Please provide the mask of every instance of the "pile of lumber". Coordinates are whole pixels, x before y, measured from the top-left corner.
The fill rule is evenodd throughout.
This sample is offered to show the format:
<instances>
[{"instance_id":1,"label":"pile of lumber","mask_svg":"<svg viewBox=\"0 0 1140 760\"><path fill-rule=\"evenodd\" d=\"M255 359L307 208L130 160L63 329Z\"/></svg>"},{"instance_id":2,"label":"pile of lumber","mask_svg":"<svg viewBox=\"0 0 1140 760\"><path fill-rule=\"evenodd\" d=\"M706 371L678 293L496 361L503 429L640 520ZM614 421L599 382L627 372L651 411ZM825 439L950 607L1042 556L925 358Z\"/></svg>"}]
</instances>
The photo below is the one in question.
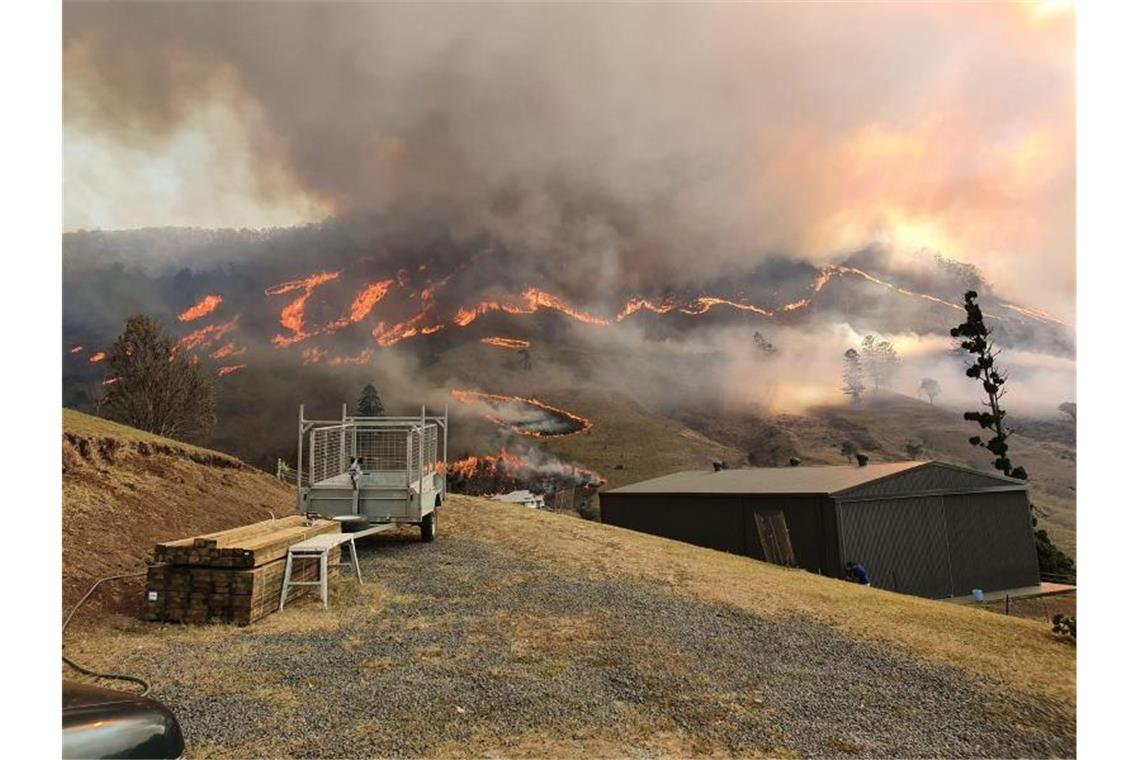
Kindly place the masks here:
<instances>
[{"instance_id":1,"label":"pile of lumber","mask_svg":"<svg viewBox=\"0 0 1140 760\"><path fill-rule=\"evenodd\" d=\"M299 514L210 534L156 544L155 560L148 570L144 615L146 620L196 623L219 622L247 625L277 610L284 578L285 560L289 547L319 534L340 532L339 522L328 520L309 520ZM315 560L294 561L293 581L314 581L318 579L319 563ZM330 575L340 558L339 548L329 552ZM302 586L290 588L289 599L316 587Z\"/></svg>"}]
</instances>

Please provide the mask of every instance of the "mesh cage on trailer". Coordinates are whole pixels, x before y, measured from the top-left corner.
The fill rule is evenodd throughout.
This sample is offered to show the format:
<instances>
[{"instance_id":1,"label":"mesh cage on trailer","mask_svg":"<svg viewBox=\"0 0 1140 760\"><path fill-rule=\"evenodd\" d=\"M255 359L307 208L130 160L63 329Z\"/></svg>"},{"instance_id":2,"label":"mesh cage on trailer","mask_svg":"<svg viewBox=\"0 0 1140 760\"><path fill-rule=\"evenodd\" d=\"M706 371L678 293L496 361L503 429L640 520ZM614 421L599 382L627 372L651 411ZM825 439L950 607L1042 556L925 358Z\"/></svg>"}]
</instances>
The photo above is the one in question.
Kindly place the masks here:
<instances>
[{"instance_id":1,"label":"mesh cage on trailer","mask_svg":"<svg viewBox=\"0 0 1140 760\"><path fill-rule=\"evenodd\" d=\"M299 417L297 465L298 507L303 510L322 508L337 514L362 514L368 511L376 519L405 519L428 512L446 497L446 466L448 419L446 406L443 415L429 416L424 409L418 416L369 417L347 415L347 407L342 407L341 420L310 420L305 418L302 404ZM404 502L403 510L392 505Z\"/></svg>"}]
</instances>

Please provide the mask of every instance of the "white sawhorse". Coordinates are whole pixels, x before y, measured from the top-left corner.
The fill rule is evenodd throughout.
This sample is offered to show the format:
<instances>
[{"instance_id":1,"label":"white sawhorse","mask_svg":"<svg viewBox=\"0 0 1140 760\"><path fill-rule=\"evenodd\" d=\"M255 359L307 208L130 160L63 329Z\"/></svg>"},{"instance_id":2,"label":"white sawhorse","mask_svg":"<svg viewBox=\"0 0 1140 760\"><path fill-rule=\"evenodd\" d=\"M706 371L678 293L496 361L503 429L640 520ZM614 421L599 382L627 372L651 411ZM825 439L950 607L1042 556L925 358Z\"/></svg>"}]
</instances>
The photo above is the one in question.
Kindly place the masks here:
<instances>
[{"instance_id":1,"label":"white sawhorse","mask_svg":"<svg viewBox=\"0 0 1140 760\"><path fill-rule=\"evenodd\" d=\"M373 535L392 528L392 523L372 526L363 530L354 532L322 534L289 547L279 606L279 611L284 609L290 587L312 585L319 586L321 599L324 607L328 608L328 556L331 549L347 544L351 561L337 563L338 566L349 566L354 568L359 582L363 584L355 543L357 538ZM315 581L295 581L291 580L294 559L314 559L319 561L319 579Z\"/></svg>"}]
</instances>

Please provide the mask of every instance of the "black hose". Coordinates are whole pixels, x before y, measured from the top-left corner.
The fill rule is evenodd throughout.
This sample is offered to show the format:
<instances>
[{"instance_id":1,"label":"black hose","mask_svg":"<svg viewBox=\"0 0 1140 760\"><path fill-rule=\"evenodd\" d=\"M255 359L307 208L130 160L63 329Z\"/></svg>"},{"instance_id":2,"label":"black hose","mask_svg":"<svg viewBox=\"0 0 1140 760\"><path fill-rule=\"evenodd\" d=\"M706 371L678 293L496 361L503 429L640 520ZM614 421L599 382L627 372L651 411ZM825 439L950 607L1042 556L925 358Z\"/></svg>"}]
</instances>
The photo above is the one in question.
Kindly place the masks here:
<instances>
[{"instance_id":1,"label":"black hose","mask_svg":"<svg viewBox=\"0 0 1140 760\"><path fill-rule=\"evenodd\" d=\"M143 689L139 696L146 696L150 690L150 684L142 678L125 674L113 673L103 673L92 670L74 661L66 655L61 654L63 662L78 671L86 675L102 679L128 681L140 685ZM146 575L147 570L137 572L105 577L96 581L70 611L64 621L61 633L61 640L68 626L79 607L87 600L103 582Z\"/></svg>"}]
</instances>

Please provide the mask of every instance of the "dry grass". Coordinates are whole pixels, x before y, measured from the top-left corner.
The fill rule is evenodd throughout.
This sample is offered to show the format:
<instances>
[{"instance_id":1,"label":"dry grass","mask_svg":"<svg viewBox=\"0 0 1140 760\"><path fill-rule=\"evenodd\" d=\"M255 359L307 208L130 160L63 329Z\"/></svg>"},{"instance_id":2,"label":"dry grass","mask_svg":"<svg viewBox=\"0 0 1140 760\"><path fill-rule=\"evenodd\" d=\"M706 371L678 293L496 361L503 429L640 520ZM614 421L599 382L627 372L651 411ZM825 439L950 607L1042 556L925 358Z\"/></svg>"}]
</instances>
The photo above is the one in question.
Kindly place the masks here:
<instances>
[{"instance_id":1,"label":"dry grass","mask_svg":"<svg viewBox=\"0 0 1140 760\"><path fill-rule=\"evenodd\" d=\"M293 489L227 455L152 435L125 426L69 410L63 410L62 494L63 603L67 609L98 577L144 569L156 542L230 528L295 511ZM142 587L140 583L121 583L101 591L93 605L119 611L136 610Z\"/></svg>"},{"instance_id":2,"label":"dry grass","mask_svg":"<svg viewBox=\"0 0 1140 760\"><path fill-rule=\"evenodd\" d=\"M732 555L622 529L475 498L451 496L443 518L459 533L494 543L559 572L599 578L633 577L662 583L674 591L703 600L727 603L763 617L801 616L829 624L851 636L895 646L917 656L993 677L1022 693L1053 698L1075 707L1075 649L1055 640L1044 623L990 614L984 611L849 584Z\"/></svg>"}]
</instances>

